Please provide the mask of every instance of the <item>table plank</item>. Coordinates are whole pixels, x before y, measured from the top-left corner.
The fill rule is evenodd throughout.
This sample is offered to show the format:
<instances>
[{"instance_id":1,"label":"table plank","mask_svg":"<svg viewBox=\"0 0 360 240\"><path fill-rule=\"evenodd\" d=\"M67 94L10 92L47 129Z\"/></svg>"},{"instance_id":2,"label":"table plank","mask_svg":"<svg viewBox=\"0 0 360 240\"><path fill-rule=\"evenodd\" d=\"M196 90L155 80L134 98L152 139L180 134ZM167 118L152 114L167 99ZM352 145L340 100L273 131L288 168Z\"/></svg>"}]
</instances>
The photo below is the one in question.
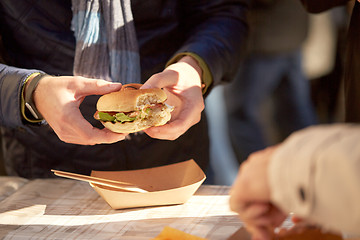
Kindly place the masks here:
<instances>
[{"instance_id":1,"label":"table plank","mask_svg":"<svg viewBox=\"0 0 360 240\"><path fill-rule=\"evenodd\" d=\"M25 179L25 178L9 176L1 176L0 179L0 202L6 198L8 197L19 189L30 180Z\"/></svg>"}]
</instances>

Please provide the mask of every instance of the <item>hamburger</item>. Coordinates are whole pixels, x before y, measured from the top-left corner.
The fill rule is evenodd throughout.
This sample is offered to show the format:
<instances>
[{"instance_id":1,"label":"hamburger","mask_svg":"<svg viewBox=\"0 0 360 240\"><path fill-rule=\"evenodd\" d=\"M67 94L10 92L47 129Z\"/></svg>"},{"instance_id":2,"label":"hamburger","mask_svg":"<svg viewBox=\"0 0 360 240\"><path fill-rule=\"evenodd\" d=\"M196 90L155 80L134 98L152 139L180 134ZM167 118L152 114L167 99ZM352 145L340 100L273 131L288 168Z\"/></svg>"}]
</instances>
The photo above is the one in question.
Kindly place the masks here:
<instances>
[{"instance_id":1,"label":"hamburger","mask_svg":"<svg viewBox=\"0 0 360 240\"><path fill-rule=\"evenodd\" d=\"M93 117L98 120L103 124L105 128L117 133L134 133L151 127L165 125L171 118L171 113L174 108L165 103L167 96L164 90L158 88L148 89L140 89L141 84L128 84L123 86L120 91L107 94L100 97L97 102L97 110Z\"/></svg>"}]
</instances>

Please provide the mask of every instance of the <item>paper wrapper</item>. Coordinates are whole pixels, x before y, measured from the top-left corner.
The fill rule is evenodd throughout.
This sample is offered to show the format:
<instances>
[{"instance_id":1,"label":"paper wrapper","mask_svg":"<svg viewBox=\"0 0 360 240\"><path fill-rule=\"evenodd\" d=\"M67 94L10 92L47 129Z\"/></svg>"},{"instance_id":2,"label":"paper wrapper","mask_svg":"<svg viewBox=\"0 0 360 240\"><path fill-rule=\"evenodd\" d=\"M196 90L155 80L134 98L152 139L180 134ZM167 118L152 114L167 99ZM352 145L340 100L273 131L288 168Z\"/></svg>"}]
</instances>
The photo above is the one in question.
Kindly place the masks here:
<instances>
[{"instance_id":1,"label":"paper wrapper","mask_svg":"<svg viewBox=\"0 0 360 240\"><path fill-rule=\"evenodd\" d=\"M128 182L148 191L144 193L130 192L122 191L114 188L91 183L90 184L94 189L113 209L117 209L141 207L180 204L185 203L196 191L204 181L206 177L204 173L194 160L189 160L183 162L152 168L138 170L118 171L92 171L91 176L118 181Z\"/></svg>"}]
</instances>

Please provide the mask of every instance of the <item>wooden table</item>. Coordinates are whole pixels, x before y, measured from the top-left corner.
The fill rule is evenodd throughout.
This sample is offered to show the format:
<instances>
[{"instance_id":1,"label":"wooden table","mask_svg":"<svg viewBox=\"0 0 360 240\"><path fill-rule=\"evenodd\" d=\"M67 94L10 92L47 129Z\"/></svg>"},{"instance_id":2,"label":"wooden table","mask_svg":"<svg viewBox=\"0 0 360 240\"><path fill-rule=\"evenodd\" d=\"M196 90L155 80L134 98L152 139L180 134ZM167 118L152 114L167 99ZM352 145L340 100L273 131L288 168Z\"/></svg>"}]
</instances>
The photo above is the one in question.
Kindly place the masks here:
<instances>
[{"instance_id":1,"label":"wooden table","mask_svg":"<svg viewBox=\"0 0 360 240\"><path fill-rule=\"evenodd\" d=\"M189 201L181 205L138 208L119 210L114 210L92 189L88 183L60 178L54 179L44 179L28 180L16 177L0 177L0 239L11 239L15 240L32 239L94 239L149 240L158 235L166 225L185 232L211 240L250 240L250 236L245 233L243 225L236 214L230 211L228 204L229 197L228 193L230 188L226 186L203 185ZM283 227L291 227L292 223L289 219L283 223ZM360 238L353 238L349 237L345 239L360 240Z\"/></svg>"},{"instance_id":2,"label":"wooden table","mask_svg":"<svg viewBox=\"0 0 360 240\"><path fill-rule=\"evenodd\" d=\"M228 206L228 195L229 187L221 186L203 185L187 203L180 205L140 208L121 210L113 210L87 183L74 180L62 179L38 179L30 181L22 178L0 177L0 239L7 239L128 239L135 240L150 239L158 235L165 226L169 226L191 234L209 239L227 239L243 225L235 213L231 212Z\"/></svg>"}]
</instances>

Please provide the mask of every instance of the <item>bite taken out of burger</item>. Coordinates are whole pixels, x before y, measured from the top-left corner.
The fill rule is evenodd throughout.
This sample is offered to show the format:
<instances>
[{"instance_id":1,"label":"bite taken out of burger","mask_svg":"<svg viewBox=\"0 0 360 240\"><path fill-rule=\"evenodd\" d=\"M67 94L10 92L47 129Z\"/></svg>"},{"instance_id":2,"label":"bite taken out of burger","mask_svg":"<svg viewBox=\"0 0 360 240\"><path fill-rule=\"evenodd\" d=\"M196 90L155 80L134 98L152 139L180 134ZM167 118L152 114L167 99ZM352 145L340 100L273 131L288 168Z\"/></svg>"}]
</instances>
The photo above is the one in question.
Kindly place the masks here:
<instances>
[{"instance_id":1,"label":"bite taken out of burger","mask_svg":"<svg viewBox=\"0 0 360 240\"><path fill-rule=\"evenodd\" d=\"M171 118L171 112L175 108L165 103L167 96L164 90L158 88L146 89L140 89L141 84L125 84L120 91L107 94L100 97L97 102L97 110L93 117L98 120L108 129L117 133L132 133L144 130L151 127L160 126L166 124Z\"/></svg>"}]
</instances>

